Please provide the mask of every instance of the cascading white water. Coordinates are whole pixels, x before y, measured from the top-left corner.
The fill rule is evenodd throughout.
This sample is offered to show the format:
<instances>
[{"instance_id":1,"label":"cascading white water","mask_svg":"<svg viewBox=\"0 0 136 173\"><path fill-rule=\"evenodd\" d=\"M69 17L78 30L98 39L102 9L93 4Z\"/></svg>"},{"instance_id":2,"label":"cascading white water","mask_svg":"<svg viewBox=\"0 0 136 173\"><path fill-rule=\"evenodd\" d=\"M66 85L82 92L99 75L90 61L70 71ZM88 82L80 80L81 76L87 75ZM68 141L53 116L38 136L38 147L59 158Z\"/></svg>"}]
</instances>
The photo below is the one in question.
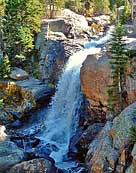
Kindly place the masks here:
<instances>
[{"instance_id":1,"label":"cascading white water","mask_svg":"<svg viewBox=\"0 0 136 173\"><path fill-rule=\"evenodd\" d=\"M45 122L46 129L45 130L43 134L42 132L42 139L44 143L51 147L55 145L55 149L52 151L50 156L54 159L57 165L62 162L63 162L63 157L67 155L70 139L75 130L78 123L78 118L77 109L80 105L80 100L81 95L80 86L80 68L83 62L86 58L88 54L94 54L99 53L101 48L96 48L96 45L101 44L103 44L109 39L110 35L107 35L98 41L94 41L90 43L90 48L87 46L89 49L85 49L76 53L70 57L66 66L61 76L57 85L57 87L55 95L52 99L52 100Z\"/></svg>"}]
</instances>

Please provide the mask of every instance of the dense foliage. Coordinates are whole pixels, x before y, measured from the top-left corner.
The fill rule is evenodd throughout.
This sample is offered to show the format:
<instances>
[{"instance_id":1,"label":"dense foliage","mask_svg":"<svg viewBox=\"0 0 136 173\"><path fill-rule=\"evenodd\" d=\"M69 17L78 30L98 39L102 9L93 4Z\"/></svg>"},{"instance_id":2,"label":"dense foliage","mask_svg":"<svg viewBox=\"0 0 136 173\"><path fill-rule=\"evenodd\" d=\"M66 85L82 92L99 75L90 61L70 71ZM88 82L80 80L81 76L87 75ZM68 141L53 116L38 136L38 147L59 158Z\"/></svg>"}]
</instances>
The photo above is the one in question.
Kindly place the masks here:
<instances>
[{"instance_id":1,"label":"dense foliage","mask_svg":"<svg viewBox=\"0 0 136 173\"><path fill-rule=\"evenodd\" d=\"M94 12L100 14L109 14L110 13L110 9L109 6L110 8L110 4L109 0L95 0L94 3Z\"/></svg>"},{"instance_id":2,"label":"dense foliage","mask_svg":"<svg viewBox=\"0 0 136 173\"><path fill-rule=\"evenodd\" d=\"M124 23L130 15L130 5L128 0L117 0L119 1L113 0L0 0L0 49L3 49L4 54L7 54L12 63L16 62L16 58L23 59L31 56L34 49L34 40L36 33L40 32L41 19L45 13L49 15L45 17L53 18L56 11L61 11L58 9L68 8L78 13L88 16L99 14L111 14L112 21L116 21L117 11L117 7L122 5L126 5L125 6L123 13L121 17L121 23Z\"/></svg>"},{"instance_id":3,"label":"dense foliage","mask_svg":"<svg viewBox=\"0 0 136 173\"><path fill-rule=\"evenodd\" d=\"M128 0L126 0L124 6L124 7L120 20L122 24L123 24L130 19L131 13L131 6Z\"/></svg>"},{"instance_id":4,"label":"dense foliage","mask_svg":"<svg viewBox=\"0 0 136 173\"><path fill-rule=\"evenodd\" d=\"M41 22L41 18L43 14L43 7L40 1L38 0L7 0L5 4L4 26L4 34L6 46L6 52L9 56L10 58L14 58L18 56L25 56L27 52L29 52L33 49L34 45L33 46L34 40L34 33L40 31L39 29L40 27Z\"/></svg>"},{"instance_id":5,"label":"dense foliage","mask_svg":"<svg viewBox=\"0 0 136 173\"><path fill-rule=\"evenodd\" d=\"M4 57L0 59L0 79L3 79L8 78L9 75L11 70L11 67L9 59L7 55L4 56Z\"/></svg>"},{"instance_id":6,"label":"dense foliage","mask_svg":"<svg viewBox=\"0 0 136 173\"><path fill-rule=\"evenodd\" d=\"M125 0L93 0L42 0L44 4L45 2L46 4L46 10L48 9L50 12L50 16L49 16L51 19L53 13L56 9L55 7L57 7L57 9L63 8L68 8L76 12L77 12L88 15L88 16L96 14L109 14L116 10L114 9L129 3L129 1Z\"/></svg>"}]
</instances>

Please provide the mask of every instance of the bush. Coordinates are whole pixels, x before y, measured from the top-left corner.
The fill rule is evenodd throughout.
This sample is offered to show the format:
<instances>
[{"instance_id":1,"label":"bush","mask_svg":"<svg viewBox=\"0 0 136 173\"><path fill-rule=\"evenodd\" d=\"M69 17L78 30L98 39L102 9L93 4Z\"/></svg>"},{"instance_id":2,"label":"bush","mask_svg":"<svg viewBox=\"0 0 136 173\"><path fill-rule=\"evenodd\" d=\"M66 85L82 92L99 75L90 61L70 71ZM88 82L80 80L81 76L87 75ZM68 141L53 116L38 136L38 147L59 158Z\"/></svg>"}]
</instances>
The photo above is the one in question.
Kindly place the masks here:
<instances>
[{"instance_id":1,"label":"bush","mask_svg":"<svg viewBox=\"0 0 136 173\"><path fill-rule=\"evenodd\" d=\"M3 79L8 78L9 75L11 70L10 62L8 56L7 55L5 56L4 57L0 59L0 79Z\"/></svg>"}]
</instances>

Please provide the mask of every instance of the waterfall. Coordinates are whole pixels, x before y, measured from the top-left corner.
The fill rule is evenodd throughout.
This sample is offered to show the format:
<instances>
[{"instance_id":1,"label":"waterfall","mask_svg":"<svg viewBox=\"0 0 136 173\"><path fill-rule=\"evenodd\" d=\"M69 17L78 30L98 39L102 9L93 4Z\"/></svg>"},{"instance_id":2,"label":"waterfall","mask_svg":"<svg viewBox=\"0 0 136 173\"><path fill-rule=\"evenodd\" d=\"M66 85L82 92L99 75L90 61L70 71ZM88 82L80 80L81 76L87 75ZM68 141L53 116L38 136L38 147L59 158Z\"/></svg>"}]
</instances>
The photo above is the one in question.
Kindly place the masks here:
<instances>
[{"instance_id":1,"label":"waterfall","mask_svg":"<svg viewBox=\"0 0 136 173\"><path fill-rule=\"evenodd\" d=\"M86 58L88 54L94 54L99 53L101 49L99 45L106 43L110 36L109 34L98 41L94 41L90 43L87 43L87 47L85 44L86 49L80 51L74 54L70 57L64 70L60 78L56 88L56 92L51 102L50 107L45 120L45 127L44 131L41 136L44 143L45 144L52 149L50 156L55 160L56 164L62 163L67 154L70 140L71 137L75 131L78 123L78 111L77 111L80 106L80 100L81 95L80 86L80 69L82 64Z\"/></svg>"}]
</instances>

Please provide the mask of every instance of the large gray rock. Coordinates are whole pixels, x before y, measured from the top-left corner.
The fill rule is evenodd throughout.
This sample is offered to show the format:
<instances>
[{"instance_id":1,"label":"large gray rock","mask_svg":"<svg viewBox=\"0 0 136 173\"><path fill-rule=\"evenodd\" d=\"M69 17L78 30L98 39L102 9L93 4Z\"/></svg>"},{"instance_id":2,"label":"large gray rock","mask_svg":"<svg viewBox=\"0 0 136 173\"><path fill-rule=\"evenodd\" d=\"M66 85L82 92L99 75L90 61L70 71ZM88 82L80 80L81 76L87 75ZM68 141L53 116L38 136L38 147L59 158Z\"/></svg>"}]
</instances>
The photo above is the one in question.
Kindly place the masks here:
<instances>
[{"instance_id":1,"label":"large gray rock","mask_svg":"<svg viewBox=\"0 0 136 173\"><path fill-rule=\"evenodd\" d=\"M1 142L0 143L0 171L3 172L1 171L5 172L6 171L14 165L22 161L23 161L24 157L24 154L22 150L17 147L14 143L8 140Z\"/></svg>"},{"instance_id":2,"label":"large gray rock","mask_svg":"<svg viewBox=\"0 0 136 173\"><path fill-rule=\"evenodd\" d=\"M131 33L131 35L130 33L126 39L125 38L125 42L127 45L127 49L131 50L135 50L136 46L136 33L134 36L133 33Z\"/></svg>"},{"instance_id":3,"label":"large gray rock","mask_svg":"<svg viewBox=\"0 0 136 173\"><path fill-rule=\"evenodd\" d=\"M59 41L57 39L57 41L53 39L48 40L47 43L48 46L45 45L45 43L42 43L44 39L42 36L41 41L38 46L39 46L39 72L41 73L42 79L46 82L55 84L54 83L57 81L60 74L63 68L66 61L66 58L63 44ZM44 32L44 30L41 31Z\"/></svg>"},{"instance_id":4,"label":"large gray rock","mask_svg":"<svg viewBox=\"0 0 136 173\"><path fill-rule=\"evenodd\" d=\"M56 172L56 168L55 167L51 162L47 160L42 158L37 158L39 159L35 159L27 161L22 162L16 165L10 169L8 173L31 173L29 172L34 173L54 173Z\"/></svg>"},{"instance_id":5,"label":"large gray rock","mask_svg":"<svg viewBox=\"0 0 136 173\"><path fill-rule=\"evenodd\" d=\"M89 29L88 23L85 17L82 15L77 14L72 11L68 9L65 9L63 12L63 14L65 21L67 25L67 26L71 26L71 31L69 32L73 33L73 36L80 37L80 34L84 32L84 31L88 31Z\"/></svg>"},{"instance_id":6,"label":"large gray rock","mask_svg":"<svg viewBox=\"0 0 136 173\"><path fill-rule=\"evenodd\" d=\"M112 124L108 122L107 122L105 126L96 138L91 142L86 158L86 164L88 165L90 172L97 173L111 173L114 169L116 173L123 173L123 170L127 167L128 157L126 153L128 153L130 149L126 147L130 145L130 139L129 134L130 128L136 124L136 102L135 102L125 109L119 116L114 119ZM127 172L131 170L135 170L136 161L135 156L136 158L136 146L134 146L132 153L133 161L131 167L126 170Z\"/></svg>"},{"instance_id":7,"label":"large gray rock","mask_svg":"<svg viewBox=\"0 0 136 173\"><path fill-rule=\"evenodd\" d=\"M89 150L86 157L86 162L88 166L90 172L97 173L104 173L108 172L109 173L114 170L116 161L117 161L118 157L118 152L114 149L112 147L112 139L109 134L109 132L112 126L112 124L111 122L107 122L105 126L99 134L98 137L96 137L90 145L89 148Z\"/></svg>"},{"instance_id":8,"label":"large gray rock","mask_svg":"<svg viewBox=\"0 0 136 173\"><path fill-rule=\"evenodd\" d=\"M0 84L0 88L1 92L3 95L4 101L3 99L4 108L0 110L0 120L4 122L18 118L22 118L21 117L25 115L23 114L28 112L34 108L41 106L41 104L47 105L50 101L52 94L53 96L54 90L55 89L48 87L50 86L46 85L39 80L34 78L30 78L26 80L13 82L9 81L1 81Z\"/></svg>"},{"instance_id":9,"label":"large gray rock","mask_svg":"<svg viewBox=\"0 0 136 173\"><path fill-rule=\"evenodd\" d=\"M132 126L135 126L136 122L136 102L135 102L121 112L121 114L114 119L113 124L111 131L111 133L113 140L113 147L121 151L123 151L124 145L127 145L129 142L129 131Z\"/></svg>"},{"instance_id":10,"label":"large gray rock","mask_svg":"<svg viewBox=\"0 0 136 173\"><path fill-rule=\"evenodd\" d=\"M111 69L109 63L108 57L106 54L100 55L102 54L99 54L95 55L88 55L81 68L80 76L81 82L81 87L82 91L86 96L89 99L90 105L95 106L99 106L100 104L105 105L107 105L108 96L107 89L108 84L112 81L110 79Z\"/></svg>"},{"instance_id":11,"label":"large gray rock","mask_svg":"<svg viewBox=\"0 0 136 173\"><path fill-rule=\"evenodd\" d=\"M43 29L47 32L46 36L49 34L47 33L48 31L50 36L51 34L51 32L61 32L67 37L71 37L69 36L76 37L80 37L80 34L84 32L85 31L89 31L90 27L89 29L88 23L85 17L82 15L77 14L72 11L68 9L64 9L63 13L62 11L62 16L57 18L58 19L43 19L42 25L42 29Z\"/></svg>"},{"instance_id":12,"label":"large gray rock","mask_svg":"<svg viewBox=\"0 0 136 173\"><path fill-rule=\"evenodd\" d=\"M50 83L56 84L61 73L70 55L71 55L75 52L82 49L83 48L83 44L79 43L79 41L68 40L58 40L58 36L57 38L52 38L47 41L45 41L45 37L38 35L37 38L37 42L36 44L39 51L39 73L41 73L42 79ZM45 34L45 30L43 28L40 34Z\"/></svg>"},{"instance_id":13,"label":"large gray rock","mask_svg":"<svg viewBox=\"0 0 136 173\"><path fill-rule=\"evenodd\" d=\"M92 17L88 17L86 18L90 26L92 23L96 23L96 24L104 26L105 25L110 24L110 16L108 15L99 15L101 16Z\"/></svg>"},{"instance_id":14,"label":"large gray rock","mask_svg":"<svg viewBox=\"0 0 136 173\"><path fill-rule=\"evenodd\" d=\"M35 78L32 77L27 80L21 81L17 81L16 84L23 89L24 89L29 92L30 92L32 96L35 100L37 102L39 100L43 100L52 95L53 91L52 87L51 89L50 87L39 80Z\"/></svg>"}]
</instances>

